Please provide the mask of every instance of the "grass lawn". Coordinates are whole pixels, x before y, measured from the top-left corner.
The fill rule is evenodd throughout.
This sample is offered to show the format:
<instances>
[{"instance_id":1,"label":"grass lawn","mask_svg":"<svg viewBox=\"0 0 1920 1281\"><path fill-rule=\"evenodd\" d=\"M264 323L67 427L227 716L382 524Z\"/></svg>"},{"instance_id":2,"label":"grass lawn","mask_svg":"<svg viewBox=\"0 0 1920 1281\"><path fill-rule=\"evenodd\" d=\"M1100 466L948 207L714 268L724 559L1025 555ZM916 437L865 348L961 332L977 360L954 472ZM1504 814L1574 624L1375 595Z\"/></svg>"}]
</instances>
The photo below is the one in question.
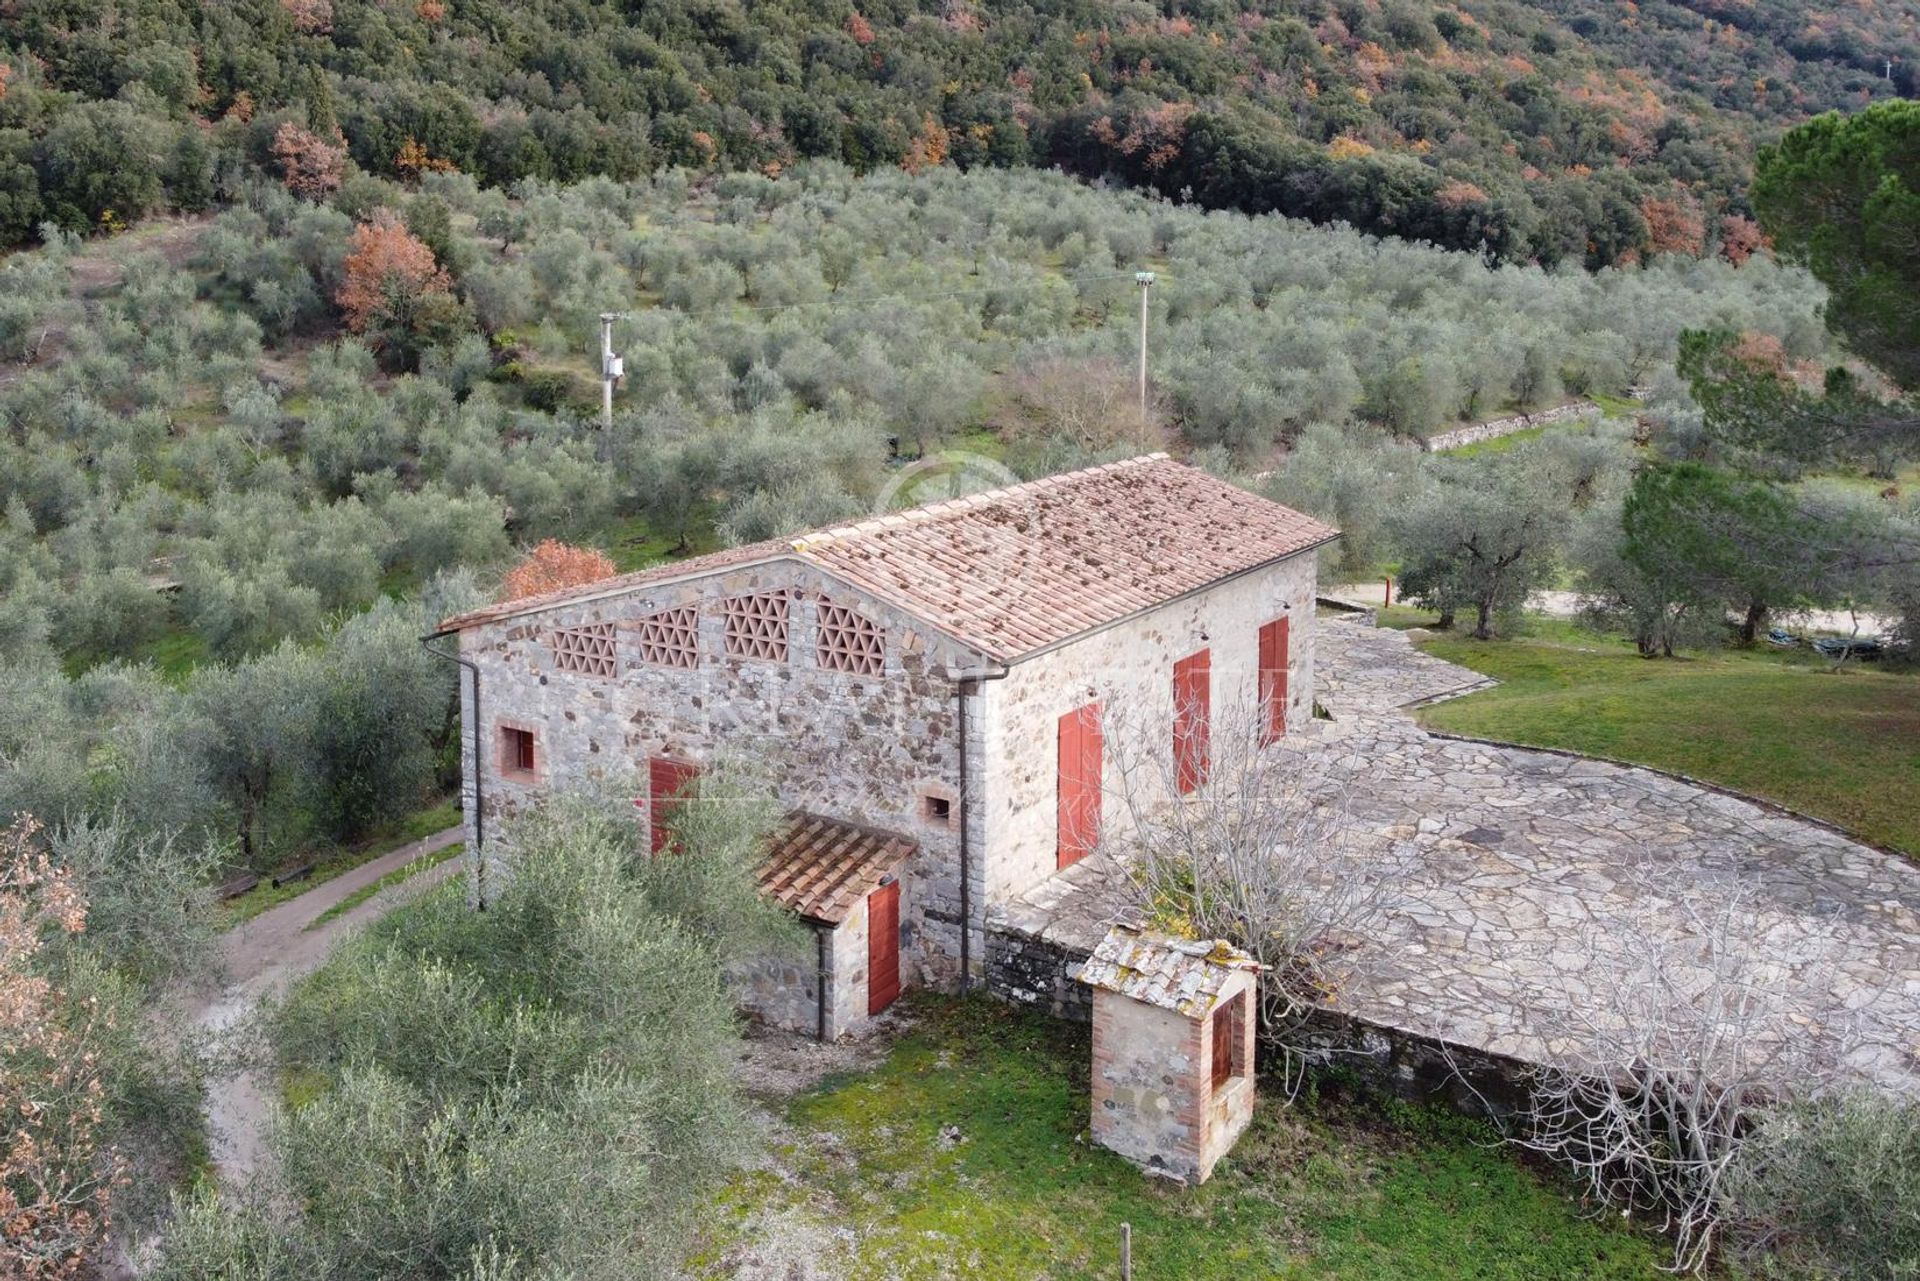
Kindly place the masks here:
<instances>
[{"instance_id":1,"label":"grass lawn","mask_svg":"<svg viewBox=\"0 0 1920 1281\"><path fill-rule=\"evenodd\" d=\"M1086 1139L1089 1058L1086 1030L978 999L919 998L920 1021L875 1071L830 1080L788 1105L791 1133L775 1169L739 1175L718 1202L695 1275L725 1278L727 1253L757 1226L772 1243L840 1238L843 1257L814 1260L819 1274L847 1278L1108 1281L1116 1277L1120 1223L1132 1224L1135 1276L1166 1281L1455 1278L1476 1281L1655 1278L1663 1243L1614 1219L1587 1218L1558 1183L1523 1166L1480 1127L1451 1115L1371 1104L1325 1096L1286 1106L1273 1098L1261 1103L1254 1125L1206 1186L1186 1191L1149 1178ZM942 1140L942 1127L958 1127L959 1141Z\"/></svg>"},{"instance_id":2,"label":"grass lawn","mask_svg":"<svg viewBox=\"0 0 1920 1281\"><path fill-rule=\"evenodd\" d=\"M1771 800L1837 824L1870 840L1920 856L1920 676L1918 672L1851 663L1836 673L1828 662L1806 652L1724 650L1669 660L1643 660L1623 641L1586 631L1565 620L1531 620L1535 633L1514 641L1476 642L1460 636L1438 636L1420 643L1429 653L1500 679L1502 686L1425 709L1419 715L1429 728L1617 758L1682 773ZM1388 625L1407 625L1396 610Z\"/></svg>"},{"instance_id":3,"label":"grass lawn","mask_svg":"<svg viewBox=\"0 0 1920 1281\"><path fill-rule=\"evenodd\" d=\"M217 916L221 929L236 926L331 879L402 846L434 834L460 823L459 809L451 799L418 812L367 841L323 858L310 877L277 887L267 877L252 889L217 906Z\"/></svg>"},{"instance_id":4,"label":"grass lawn","mask_svg":"<svg viewBox=\"0 0 1920 1281\"><path fill-rule=\"evenodd\" d=\"M714 528L714 511L711 504L702 504L689 521L687 546L682 549L676 536L656 530L645 517L635 516L616 523L596 543L609 555L620 573L633 572L672 560L703 554L716 550L720 544Z\"/></svg>"}]
</instances>

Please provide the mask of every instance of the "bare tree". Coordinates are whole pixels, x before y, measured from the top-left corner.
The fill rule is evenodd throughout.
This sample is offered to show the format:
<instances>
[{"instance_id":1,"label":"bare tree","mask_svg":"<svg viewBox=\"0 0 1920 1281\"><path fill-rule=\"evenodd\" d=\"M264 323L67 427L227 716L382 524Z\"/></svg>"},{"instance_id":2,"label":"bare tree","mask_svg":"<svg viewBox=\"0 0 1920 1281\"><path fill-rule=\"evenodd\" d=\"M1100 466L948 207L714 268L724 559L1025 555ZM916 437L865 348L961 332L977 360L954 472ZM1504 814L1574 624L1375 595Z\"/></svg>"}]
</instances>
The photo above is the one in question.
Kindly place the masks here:
<instances>
[{"instance_id":1,"label":"bare tree","mask_svg":"<svg viewBox=\"0 0 1920 1281\"><path fill-rule=\"evenodd\" d=\"M1580 970L1558 969L1564 993L1541 1003L1535 1030L1546 1060L1530 1081L1530 1096L1514 1136L1516 1142L1569 1168L1599 1204L1626 1213L1659 1214L1673 1242L1672 1271L1697 1272L1708 1263L1729 1210L1731 1175L1760 1111L1789 1097L1818 1094L1833 1077L1834 1046L1846 1042L1842 1029L1797 1022L1782 994L1794 979L1782 958L1765 952L1766 924L1733 886L1655 887L1648 872L1641 902L1660 905L1625 923L1616 918L1592 924L1580 940L1561 940L1562 953L1595 958Z\"/></svg>"},{"instance_id":2,"label":"bare tree","mask_svg":"<svg viewBox=\"0 0 1920 1281\"><path fill-rule=\"evenodd\" d=\"M1282 1054L1284 1080L1297 1085L1310 1053L1301 1035L1310 1016L1354 982L1362 941L1382 911L1382 885L1356 848L1345 786L1281 738L1274 743L1266 710L1253 698L1228 698L1209 716L1202 704L1140 706L1109 697L1101 720L1114 822L1101 843L1123 872L1118 879L1131 908L1156 927L1193 937L1225 939L1245 949L1265 967L1261 1003L1262 1039Z\"/></svg>"}]
</instances>

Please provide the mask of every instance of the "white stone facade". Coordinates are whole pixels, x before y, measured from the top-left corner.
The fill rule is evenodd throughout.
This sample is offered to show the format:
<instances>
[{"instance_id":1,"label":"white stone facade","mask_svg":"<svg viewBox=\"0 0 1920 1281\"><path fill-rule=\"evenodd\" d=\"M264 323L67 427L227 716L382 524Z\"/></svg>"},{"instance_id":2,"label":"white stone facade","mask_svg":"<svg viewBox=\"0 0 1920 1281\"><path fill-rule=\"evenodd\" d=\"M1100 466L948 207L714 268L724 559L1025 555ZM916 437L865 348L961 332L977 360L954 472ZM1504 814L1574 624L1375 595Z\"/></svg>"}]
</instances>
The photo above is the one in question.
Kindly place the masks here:
<instances>
[{"instance_id":1,"label":"white stone facade","mask_svg":"<svg viewBox=\"0 0 1920 1281\"><path fill-rule=\"evenodd\" d=\"M1287 725L1295 730L1311 716L1316 553L1308 551L1211 587L1009 666L1006 679L984 684L984 751L987 762L984 884L989 902L1012 900L1056 872L1056 748L1059 717L1089 702L1101 703L1110 731L1153 736L1159 726L1170 736L1174 713L1173 664L1201 650L1210 651L1214 721L1251 723L1258 694L1258 639L1261 626L1283 617L1290 621ZM1120 836L1127 812L1114 786L1103 787L1102 833Z\"/></svg>"}]
</instances>

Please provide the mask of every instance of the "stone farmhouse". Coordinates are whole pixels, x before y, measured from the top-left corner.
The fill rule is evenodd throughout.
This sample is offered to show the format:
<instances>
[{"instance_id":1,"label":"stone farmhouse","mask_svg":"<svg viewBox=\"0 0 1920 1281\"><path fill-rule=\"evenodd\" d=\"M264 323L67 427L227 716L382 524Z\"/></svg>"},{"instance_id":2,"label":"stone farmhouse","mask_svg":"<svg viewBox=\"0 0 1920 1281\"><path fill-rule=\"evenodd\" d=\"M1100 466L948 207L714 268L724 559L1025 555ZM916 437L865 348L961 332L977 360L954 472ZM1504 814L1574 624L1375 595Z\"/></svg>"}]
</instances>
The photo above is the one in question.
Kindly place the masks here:
<instances>
[{"instance_id":1,"label":"stone farmhouse","mask_svg":"<svg viewBox=\"0 0 1920 1281\"><path fill-rule=\"evenodd\" d=\"M988 914L1083 858L1125 819L1109 786L1104 713L1121 707L1161 727L1178 759L1181 791L1204 782L1211 720L1233 701L1262 735L1281 736L1311 716L1317 549L1338 535L1321 524L1158 453L482 608L444 622L458 636L463 680L467 845L477 895L500 870L485 835L500 817L542 790L591 785L631 795L644 840L670 856L666 818L703 766L733 751L767 762L788 817L769 848L761 886L815 929L815 954L742 977L745 1002L770 1021L832 1038L855 1029L912 985L964 988L982 976Z\"/></svg>"}]
</instances>

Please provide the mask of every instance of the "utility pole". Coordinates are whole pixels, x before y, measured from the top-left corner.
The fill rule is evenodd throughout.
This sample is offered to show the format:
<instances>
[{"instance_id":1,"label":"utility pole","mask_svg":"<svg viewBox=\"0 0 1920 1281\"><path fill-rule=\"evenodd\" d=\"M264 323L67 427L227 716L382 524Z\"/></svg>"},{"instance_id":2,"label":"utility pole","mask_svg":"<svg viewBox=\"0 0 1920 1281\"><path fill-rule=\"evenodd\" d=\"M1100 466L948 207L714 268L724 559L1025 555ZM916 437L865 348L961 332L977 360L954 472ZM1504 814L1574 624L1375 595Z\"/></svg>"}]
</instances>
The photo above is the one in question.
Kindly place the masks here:
<instances>
[{"instance_id":1,"label":"utility pole","mask_svg":"<svg viewBox=\"0 0 1920 1281\"><path fill-rule=\"evenodd\" d=\"M1140 409L1144 421L1148 411L1147 388L1149 297L1151 287L1155 281L1155 273L1148 271L1137 271L1135 278L1141 293L1138 384Z\"/></svg>"},{"instance_id":2,"label":"utility pole","mask_svg":"<svg viewBox=\"0 0 1920 1281\"><path fill-rule=\"evenodd\" d=\"M600 314L603 397L601 418L603 429L610 429L612 425L614 384L623 374L623 359L614 354L612 343L612 329L614 321L624 314L609 312Z\"/></svg>"}]
</instances>

